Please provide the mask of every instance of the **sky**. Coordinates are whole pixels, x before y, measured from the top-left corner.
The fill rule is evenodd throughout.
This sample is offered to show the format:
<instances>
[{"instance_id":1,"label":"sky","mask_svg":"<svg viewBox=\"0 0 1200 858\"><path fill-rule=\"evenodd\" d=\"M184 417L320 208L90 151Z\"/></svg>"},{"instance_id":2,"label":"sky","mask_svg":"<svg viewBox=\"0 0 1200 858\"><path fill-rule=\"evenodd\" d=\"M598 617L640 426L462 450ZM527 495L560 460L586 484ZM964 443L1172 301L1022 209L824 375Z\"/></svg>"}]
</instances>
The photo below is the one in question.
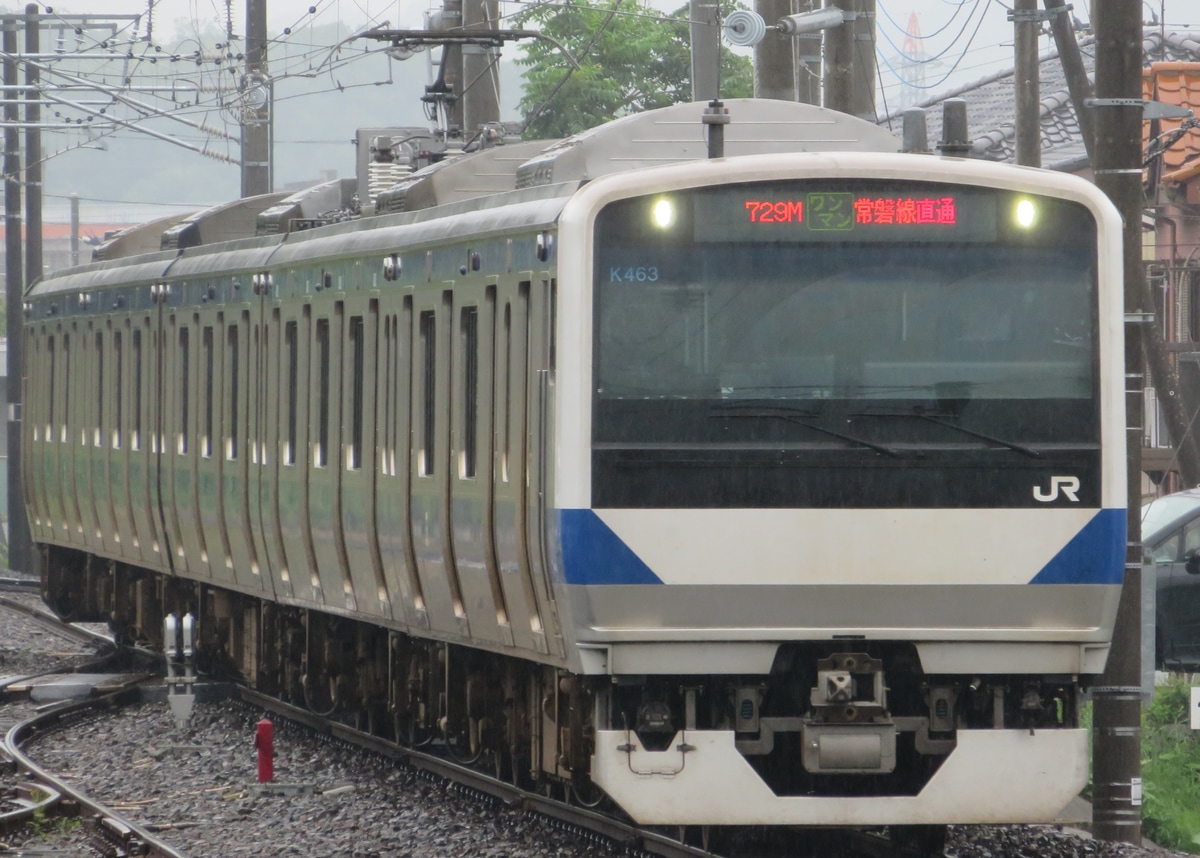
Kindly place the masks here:
<instances>
[{"instance_id":1,"label":"sky","mask_svg":"<svg viewBox=\"0 0 1200 858\"><path fill-rule=\"evenodd\" d=\"M1006 17L1013 0L877 0L880 74L885 102L920 100L972 82L1012 64L1012 25ZM425 14L434 4L428 0L266 0L271 35L280 39L302 40L305 29L314 25L345 24L347 34L360 27L389 25L394 28L422 28ZM50 6L55 12L69 14L142 14L160 30L184 20L223 26L231 13L236 31L244 18L246 0L65 0ZM1200 32L1200 0L1144 0L1144 21L1177 28L1190 27ZM512 16L530 2L556 2L552 0L501 0L501 16ZM1089 9L1097 0L1074 0L1074 14L1085 23L1090 19ZM667 11L677 8L687 0L647 0L648 5ZM920 37L907 39L908 27L915 20ZM1047 50L1051 43L1047 37L1042 44Z\"/></svg>"},{"instance_id":2,"label":"sky","mask_svg":"<svg viewBox=\"0 0 1200 858\"><path fill-rule=\"evenodd\" d=\"M288 105L279 103L291 93L303 100L304 114L329 114L347 104L364 105L370 120L357 125L384 124L426 124L418 98L431 72L426 59L391 62L381 55L353 57L379 46L349 37L367 27L421 29L433 0L266 0L271 44L268 51L271 72L285 82L276 85L276 116L284 117ZM1006 17L1013 0L876 0L880 90L876 109L882 116L1013 67L1013 26ZM40 6L49 15L142 16L130 33L142 40L150 27L154 44L170 45L180 37L192 36L207 52L215 48L228 23L243 36L247 0L65 0ZM349 135L318 117L300 132L278 125L277 167L276 182L313 178L318 169L333 168L339 176L353 171L352 154L342 146L336 159L327 153ZM86 135L87 124L48 137L57 168L50 175L75 187L108 168L114 160L85 150L129 147L130 132L110 134L103 141ZM178 119L194 117L191 127L170 126L169 132L191 146L214 150L227 161L237 155L237 116L228 110L206 109L198 102L190 109L173 94L165 100ZM1146 26L1167 26L1173 30L1194 29L1200 39L1200 0L1146 0L1142 5ZM238 74L229 62L223 66L145 65L145 44L136 48L141 69L202 88L228 84ZM209 188L222 199L236 194L236 167L224 166L220 185L211 182ZM501 25L531 3L554 3L562 0L500 0ZM501 118L516 120L515 71L502 88L502 104L511 105ZM649 23L658 12L674 11L688 0L645 0ZM1102 0L1071 0L1077 20L1089 24L1091 5ZM0 0L0 10L25 10L25 0ZM331 31L348 44L336 55L330 51ZM129 187L128 198L145 198L152 193L146 187ZM355 74L375 75L350 87L349 78ZM329 101L321 101L309 86L323 88ZM511 44L504 49L506 59L518 55ZM1048 35L1041 42L1042 51L1053 48ZM162 182L151 176L140 179L143 185ZM96 196L117 196L108 187ZM152 141L141 141L152 154ZM916 35L906 32L915 21ZM115 82L123 72L115 66Z\"/></svg>"}]
</instances>

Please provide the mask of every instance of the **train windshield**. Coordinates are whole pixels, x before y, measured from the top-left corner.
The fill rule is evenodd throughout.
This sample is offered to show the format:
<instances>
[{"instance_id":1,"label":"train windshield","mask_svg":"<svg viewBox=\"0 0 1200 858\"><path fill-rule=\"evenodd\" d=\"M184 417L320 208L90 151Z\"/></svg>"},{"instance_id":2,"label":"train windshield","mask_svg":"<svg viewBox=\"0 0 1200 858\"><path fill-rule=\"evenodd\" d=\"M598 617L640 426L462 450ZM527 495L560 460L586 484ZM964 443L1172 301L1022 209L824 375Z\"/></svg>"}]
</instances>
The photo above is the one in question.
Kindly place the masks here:
<instances>
[{"instance_id":1,"label":"train windshield","mask_svg":"<svg viewBox=\"0 0 1200 858\"><path fill-rule=\"evenodd\" d=\"M669 443L736 446L776 443L797 450L840 448L868 451L948 447L997 448L984 437L1037 456L1040 444L1098 444L1096 226L1083 205L1004 191L902 182L829 181L708 188L610 203L597 217L594 281L593 442L625 447Z\"/></svg>"}]
</instances>

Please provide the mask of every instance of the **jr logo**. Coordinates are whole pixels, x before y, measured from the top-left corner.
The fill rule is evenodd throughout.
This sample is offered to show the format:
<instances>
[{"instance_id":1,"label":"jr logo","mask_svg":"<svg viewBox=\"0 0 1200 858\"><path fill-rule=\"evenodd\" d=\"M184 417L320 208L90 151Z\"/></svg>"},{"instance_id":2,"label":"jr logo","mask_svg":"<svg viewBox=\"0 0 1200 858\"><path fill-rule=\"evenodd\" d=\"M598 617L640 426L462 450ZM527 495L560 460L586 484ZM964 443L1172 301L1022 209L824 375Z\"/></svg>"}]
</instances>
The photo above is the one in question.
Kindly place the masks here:
<instances>
[{"instance_id":1,"label":"jr logo","mask_svg":"<svg viewBox=\"0 0 1200 858\"><path fill-rule=\"evenodd\" d=\"M1033 490L1033 498L1039 502L1048 503L1057 500L1060 493L1068 500L1074 503L1079 503L1077 492L1080 487L1080 481L1078 477L1070 476L1051 476L1050 481L1050 487L1048 492L1044 492L1041 486L1034 485Z\"/></svg>"}]
</instances>

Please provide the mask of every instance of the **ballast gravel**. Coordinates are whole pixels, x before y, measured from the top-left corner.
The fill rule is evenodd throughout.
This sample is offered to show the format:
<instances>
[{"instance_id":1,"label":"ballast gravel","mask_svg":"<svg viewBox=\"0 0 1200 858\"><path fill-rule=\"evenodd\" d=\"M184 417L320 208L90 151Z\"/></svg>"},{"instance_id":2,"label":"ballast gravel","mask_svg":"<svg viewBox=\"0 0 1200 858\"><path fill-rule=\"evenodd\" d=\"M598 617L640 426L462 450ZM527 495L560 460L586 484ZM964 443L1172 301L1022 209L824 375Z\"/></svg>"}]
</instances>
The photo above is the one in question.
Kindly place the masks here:
<instances>
[{"instance_id":1,"label":"ballast gravel","mask_svg":"<svg viewBox=\"0 0 1200 858\"><path fill-rule=\"evenodd\" d=\"M326 856L340 858L399 856L406 858L587 858L625 854L621 848L555 828L544 819L462 793L435 778L360 751L321 741L307 731L276 725L274 766L275 784L303 787L295 796L255 796L257 756L252 737L261 714L236 702L198 705L186 730L178 730L166 702L132 706L119 717L84 721L46 736L31 748L30 755L95 798L153 830L193 858L228 856ZM961 826L952 828L946 855L956 858L985 858L1094 856L1098 858L1165 858L1171 852L1093 841L1074 831L1045 826Z\"/></svg>"},{"instance_id":2,"label":"ballast gravel","mask_svg":"<svg viewBox=\"0 0 1200 858\"><path fill-rule=\"evenodd\" d=\"M600 858L628 854L621 847L556 827L544 818L483 799L416 770L318 737L280 721L275 726L274 785L298 788L295 795L257 794L257 755L253 738L261 713L241 703L198 703L186 728L178 728L167 702L148 702L126 708L117 714L86 718L35 739L25 750L31 757L100 802L145 826L191 858L298 856L309 858ZM1077 831L1049 826L952 826L946 852L950 858L1078 858L1166 858L1184 853L1094 841ZM0 675L45 669L71 650L19 616L0 610ZM87 856L96 854L80 825L49 820L30 828L0 834L0 856ZM30 703L0 702L0 718L10 723L33 714Z\"/></svg>"}]
</instances>

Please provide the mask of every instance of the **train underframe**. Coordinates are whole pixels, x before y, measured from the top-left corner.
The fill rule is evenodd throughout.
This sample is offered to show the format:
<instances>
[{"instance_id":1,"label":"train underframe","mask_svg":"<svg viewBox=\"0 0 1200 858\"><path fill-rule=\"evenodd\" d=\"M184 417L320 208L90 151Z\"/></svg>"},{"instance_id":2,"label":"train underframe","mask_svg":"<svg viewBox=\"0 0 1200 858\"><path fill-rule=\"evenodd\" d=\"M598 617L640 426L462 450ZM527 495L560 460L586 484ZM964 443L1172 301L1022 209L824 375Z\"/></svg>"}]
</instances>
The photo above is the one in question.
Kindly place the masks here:
<instances>
[{"instance_id":1,"label":"train underframe","mask_svg":"<svg viewBox=\"0 0 1200 858\"><path fill-rule=\"evenodd\" d=\"M717 825L738 782L751 824L771 824L783 810L804 801L818 810L783 814L791 825L808 818L827 824L940 824L958 819L931 819L902 802L920 796L959 745L994 738L993 759L1014 755L1078 757L1080 687L1073 676L927 676L912 645L905 642L819 641L782 644L769 676L582 676L524 659L410 635L359 620L279 603L61 548L42 547L43 599L60 617L108 624L118 639L162 649L164 616L191 613L196 620L197 665L202 674L235 679L268 694L404 746L429 747L519 786L592 806L613 800L640 822L669 825ZM708 794L682 809L674 796ZM957 776L987 781L986 773L942 777L953 788ZM1006 744L1041 735L1037 747Z\"/></svg>"}]
</instances>

